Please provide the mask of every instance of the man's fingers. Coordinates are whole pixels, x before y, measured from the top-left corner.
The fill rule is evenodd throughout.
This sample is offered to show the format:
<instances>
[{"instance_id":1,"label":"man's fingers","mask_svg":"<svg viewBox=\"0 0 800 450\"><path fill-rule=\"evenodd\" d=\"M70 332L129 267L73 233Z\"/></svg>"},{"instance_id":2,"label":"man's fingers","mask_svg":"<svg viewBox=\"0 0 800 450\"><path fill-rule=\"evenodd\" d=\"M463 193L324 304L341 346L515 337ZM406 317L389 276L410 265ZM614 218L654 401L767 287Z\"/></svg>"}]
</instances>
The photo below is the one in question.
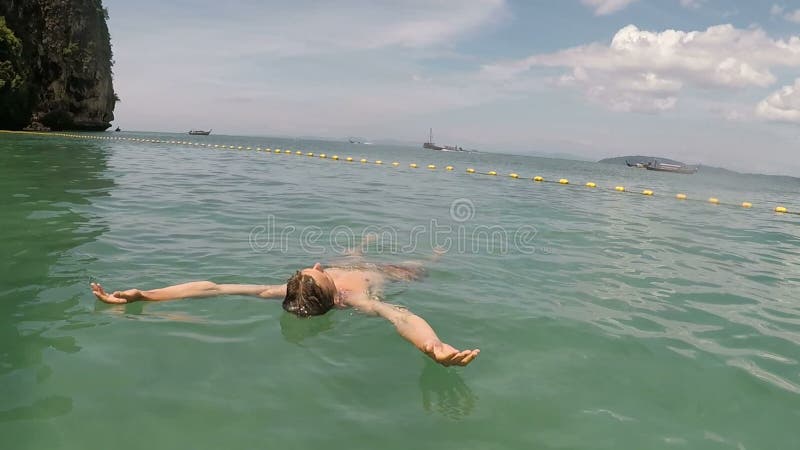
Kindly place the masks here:
<instances>
[{"instance_id":1,"label":"man's fingers","mask_svg":"<svg viewBox=\"0 0 800 450\"><path fill-rule=\"evenodd\" d=\"M100 285L96 283L90 283L90 285L92 292L97 298L102 300L105 293Z\"/></svg>"},{"instance_id":2,"label":"man's fingers","mask_svg":"<svg viewBox=\"0 0 800 450\"><path fill-rule=\"evenodd\" d=\"M460 365L465 366L467 365L478 356L479 352L479 350L474 350L459 362Z\"/></svg>"},{"instance_id":3,"label":"man's fingers","mask_svg":"<svg viewBox=\"0 0 800 450\"><path fill-rule=\"evenodd\" d=\"M448 361L452 364L460 364L460 363L464 358L470 354L471 350L466 350L464 351L458 352L450 357L450 361Z\"/></svg>"},{"instance_id":4,"label":"man's fingers","mask_svg":"<svg viewBox=\"0 0 800 450\"><path fill-rule=\"evenodd\" d=\"M118 292L111 294L106 293L102 287L99 283L90 283L90 286L94 295L101 301L108 303L115 304L126 303L126 300L117 296Z\"/></svg>"},{"instance_id":5,"label":"man's fingers","mask_svg":"<svg viewBox=\"0 0 800 450\"><path fill-rule=\"evenodd\" d=\"M460 352L451 359L450 364L462 366L466 366L468 364L479 354L479 350L466 350L461 352Z\"/></svg>"},{"instance_id":6,"label":"man's fingers","mask_svg":"<svg viewBox=\"0 0 800 450\"><path fill-rule=\"evenodd\" d=\"M91 283L91 286L93 291L102 295L107 295L102 286L98 283Z\"/></svg>"},{"instance_id":7,"label":"man's fingers","mask_svg":"<svg viewBox=\"0 0 800 450\"><path fill-rule=\"evenodd\" d=\"M423 345L422 350L424 353L440 364L447 367L452 365L465 366L477 357L480 352L480 349L472 349L460 351L446 344L441 344L430 343Z\"/></svg>"}]
</instances>

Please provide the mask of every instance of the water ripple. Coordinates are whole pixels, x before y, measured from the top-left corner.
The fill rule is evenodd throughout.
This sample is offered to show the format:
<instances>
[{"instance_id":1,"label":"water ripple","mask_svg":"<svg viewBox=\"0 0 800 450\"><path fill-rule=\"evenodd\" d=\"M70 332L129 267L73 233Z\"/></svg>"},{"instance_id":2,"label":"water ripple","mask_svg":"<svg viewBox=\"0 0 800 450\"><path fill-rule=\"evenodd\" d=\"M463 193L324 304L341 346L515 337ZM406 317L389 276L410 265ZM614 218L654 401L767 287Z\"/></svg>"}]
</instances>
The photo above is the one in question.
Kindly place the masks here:
<instances>
[{"instance_id":1,"label":"water ripple","mask_svg":"<svg viewBox=\"0 0 800 450\"><path fill-rule=\"evenodd\" d=\"M390 146L352 147L342 143L230 137L243 145L281 147L404 163L397 168L274 154L121 143L69 143L57 150L33 142L0 154L3 254L12 256L0 261L0 310L9 350L0 356L0 397L10 399L0 422L69 417L73 408L100 405L106 396L128 406L139 402L130 386L144 385L156 408L178 402L244 416L258 405L269 405L266 429L272 438L292 428L291 417L307 414L334 434L342 416L386 431L400 419L415 430L463 420L483 436L517 436L526 429L547 447L574 447L568 436L589 437L600 427L611 436L658 438L621 447L652 448L665 445L703 448L709 441L755 448L789 448L800 397L800 302L800 221L763 211L673 200L671 192L765 205L800 198L800 187L794 179L712 174L678 177L592 163L486 154L447 154ZM85 286L97 278L110 288L151 288L200 278L229 283L281 283L297 268L337 257L328 240L320 243L326 252L311 254L301 241L300 230L313 226L324 234L346 225L356 234L370 226L391 228L405 245L423 228L413 249L371 246L366 256L382 261L429 260L433 245L431 225L448 226L455 246L431 270L427 280L387 288L388 299L423 315L449 343L482 348L481 358L464 372L442 372L409 347L385 323L342 312L302 321L283 313L278 302L239 297L109 307L93 301ZM532 249L490 248L491 238L469 234L480 227L535 228ZM465 167L575 180L570 186L465 174ZM582 188L582 180L656 190L653 198ZM266 223L273 218L278 246L251 248L250 232ZM462 223L450 217L450 205L459 198L474 204L474 216ZM408 168L406 163L456 165L455 173ZM75 399L50 395L55 392L74 392ZM218 418L210 413L197 419L204 423ZM115 373L115 377L90 378L97 373Z\"/></svg>"}]
</instances>

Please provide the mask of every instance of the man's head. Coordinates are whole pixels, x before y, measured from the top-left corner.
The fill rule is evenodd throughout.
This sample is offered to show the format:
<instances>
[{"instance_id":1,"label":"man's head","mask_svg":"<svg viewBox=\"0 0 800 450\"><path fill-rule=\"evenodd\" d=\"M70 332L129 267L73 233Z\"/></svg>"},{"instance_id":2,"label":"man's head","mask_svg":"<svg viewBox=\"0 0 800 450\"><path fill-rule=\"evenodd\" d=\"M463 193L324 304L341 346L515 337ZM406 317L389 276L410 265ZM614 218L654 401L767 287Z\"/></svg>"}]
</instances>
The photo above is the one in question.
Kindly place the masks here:
<instances>
[{"instance_id":1,"label":"man's head","mask_svg":"<svg viewBox=\"0 0 800 450\"><path fill-rule=\"evenodd\" d=\"M287 282L286 295L282 305L285 310L301 317L324 314L334 306L337 289L330 276L324 270L318 262L313 267L297 271Z\"/></svg>"}]
</instances>

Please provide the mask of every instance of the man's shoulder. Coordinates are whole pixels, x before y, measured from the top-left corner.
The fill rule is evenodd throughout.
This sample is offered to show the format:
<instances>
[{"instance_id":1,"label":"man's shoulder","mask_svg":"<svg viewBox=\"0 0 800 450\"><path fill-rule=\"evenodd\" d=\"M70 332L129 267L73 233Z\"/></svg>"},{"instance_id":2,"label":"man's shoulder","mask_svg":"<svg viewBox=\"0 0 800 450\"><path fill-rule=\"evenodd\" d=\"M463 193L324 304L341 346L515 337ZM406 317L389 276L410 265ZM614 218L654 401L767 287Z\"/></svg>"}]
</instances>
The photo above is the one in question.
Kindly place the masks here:
<instances>
[{"instance_id":1,"label":"man's shoulder","mask_svg":"<svg viewBox=\"0 0 800 450\"><path fill-rule=\"evenodd\" d=\"M365 292L360 292L346 291L346 290L341 292L341 296L340 297L344 305L349 306L357 307L366 303L376 301Z\"/></svg>"}]
</instances>

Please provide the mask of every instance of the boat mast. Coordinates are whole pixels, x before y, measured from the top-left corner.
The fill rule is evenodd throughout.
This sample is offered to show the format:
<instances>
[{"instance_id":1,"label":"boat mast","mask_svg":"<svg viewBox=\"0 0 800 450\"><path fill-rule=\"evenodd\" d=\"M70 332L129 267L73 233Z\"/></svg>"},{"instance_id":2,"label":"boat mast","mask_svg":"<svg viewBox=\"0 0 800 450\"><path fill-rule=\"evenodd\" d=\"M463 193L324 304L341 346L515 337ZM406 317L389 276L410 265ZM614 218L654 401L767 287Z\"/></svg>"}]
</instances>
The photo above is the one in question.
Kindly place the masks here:
<instances>
[{"instance_id":1,"label":"boat mast","mask_svg":"<svg viewBox=\"0 0 800 450\"><path fill-rule=\"evenodd\" d=\"M432 143L433 143L432 127L431 129L430 127L429 138L429 142Z\"/></svg>"}]
</instances>

